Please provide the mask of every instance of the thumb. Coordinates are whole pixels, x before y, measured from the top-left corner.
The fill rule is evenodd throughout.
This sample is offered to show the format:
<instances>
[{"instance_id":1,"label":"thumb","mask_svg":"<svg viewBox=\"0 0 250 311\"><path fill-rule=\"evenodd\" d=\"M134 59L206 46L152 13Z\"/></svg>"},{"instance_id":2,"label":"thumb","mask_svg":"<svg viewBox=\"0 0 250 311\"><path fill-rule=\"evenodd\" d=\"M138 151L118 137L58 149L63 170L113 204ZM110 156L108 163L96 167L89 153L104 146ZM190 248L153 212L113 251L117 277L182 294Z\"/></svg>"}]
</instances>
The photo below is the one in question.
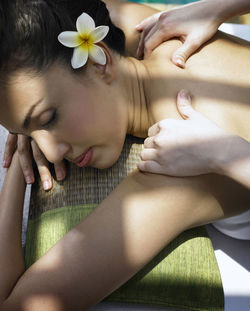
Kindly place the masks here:
<instances>
[{"instance_id":1,"label":"thumb","mask_svg":"<svg viewBox=\"0 0 250 311\"><path fill-rule=\"evenodd\" d=\"M196 116L197 113L193 108L191 104L191 99L189 95L186 90L182 90L178 93L177 98L177 108L180 114L183 118L184 119L190 119Z\"/></svg>"},{"instance_id":2,"label":"thumb","mask_svg":"<svg viewBox=\"0 0 250 311\"><path fill-rule=\"evenodd\" d=\"M182 68L184 68L187 60L201 45L201 42L198 41L194 39L187 37L187 38L183 44L174 54L172 58L173 63L178 66Z\"/></svg>"}]
</instances>

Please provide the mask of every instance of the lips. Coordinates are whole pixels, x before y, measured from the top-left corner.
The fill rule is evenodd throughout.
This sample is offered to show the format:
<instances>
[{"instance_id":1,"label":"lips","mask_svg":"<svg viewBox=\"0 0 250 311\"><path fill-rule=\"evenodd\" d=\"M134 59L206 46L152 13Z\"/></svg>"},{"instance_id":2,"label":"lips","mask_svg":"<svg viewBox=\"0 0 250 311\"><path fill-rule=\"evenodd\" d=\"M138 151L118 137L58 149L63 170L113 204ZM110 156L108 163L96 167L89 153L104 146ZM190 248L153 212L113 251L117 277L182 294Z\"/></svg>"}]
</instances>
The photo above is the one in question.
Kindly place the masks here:
<instances>
[{"instance_id":1,"label":"lips","mask_svg":"<svg viewBox=\"0 0 250 311\"><path fill-rule=\"evenodd\" d=\"M82 154L81 156L80 156L74 161L77 166L80 167L85 167L89 165L92 159L93 152L91 148L89 148L87 152Z\"/></svg>"}]
</instances>

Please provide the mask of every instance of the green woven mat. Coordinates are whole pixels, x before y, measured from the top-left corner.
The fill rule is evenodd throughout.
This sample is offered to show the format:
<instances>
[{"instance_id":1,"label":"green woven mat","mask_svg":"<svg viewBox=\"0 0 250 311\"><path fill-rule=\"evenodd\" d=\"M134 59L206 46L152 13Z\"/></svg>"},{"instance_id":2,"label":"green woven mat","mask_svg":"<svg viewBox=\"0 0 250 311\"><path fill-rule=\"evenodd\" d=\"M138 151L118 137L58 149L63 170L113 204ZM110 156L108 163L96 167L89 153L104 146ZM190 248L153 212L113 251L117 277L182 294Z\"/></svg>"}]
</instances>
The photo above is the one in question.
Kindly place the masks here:
<instances>
[{"instance_id":1,"label":"green woven mat","mask_svg":"<svg viewBox=\"0 0 250 311\"><path fill-rule=\"evenodd\" d=\"M143 269L133 278L113 294L107 298L108 301L142 303L154 304L173 307L186 310L199 310L222 311L224 307L224 297L220 275L213 249L211 242L204 227L199 227L183 233L170 244ZM87 216L116 186L123 179L135 168L140 156L143 140L128 136L126 140L121 156L115 165L105 170L98 170L91 168L81 169L75 166L69 166L68 177L64 182L59 183L55 181L54 190L49 192L44 192L40 183L36 183L32 188L30 212L27 233L25 261L27 268L39 258L74 226Z\"/></svg>"},{"instance_id":2,"label":"green woven mat","mask_svg":"<svg viewBox=\"0 0 250 311\"><path fill-rule=\"evenodd\" d=\"M175 307L191 310L223 310L223 292L219 273L211 242L204 227L200 227L184 232L169 245L132 279L106 299L107 301L123 302L144 303ZM43 214L35 220L30 220L28 225L26 251L26 266L28 267L38 259L73 227L89 214L95 207L95 205L84 205L82 206L66 207L49 211Z\"/></svg>"}]
</instances>

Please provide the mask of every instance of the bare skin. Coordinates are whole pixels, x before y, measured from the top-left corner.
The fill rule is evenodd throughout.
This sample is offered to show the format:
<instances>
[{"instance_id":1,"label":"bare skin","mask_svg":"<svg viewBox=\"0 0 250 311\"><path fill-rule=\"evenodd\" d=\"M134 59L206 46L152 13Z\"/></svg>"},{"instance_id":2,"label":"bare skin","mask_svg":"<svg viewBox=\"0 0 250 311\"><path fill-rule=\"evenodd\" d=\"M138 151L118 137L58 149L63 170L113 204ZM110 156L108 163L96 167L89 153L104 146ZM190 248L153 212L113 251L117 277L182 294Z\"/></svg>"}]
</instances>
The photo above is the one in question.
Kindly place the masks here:
<instances>
[{"instance_id":1,"label":"bare skin","mask_svg":"<svg viewBox=\"0 0 250 311\"><path fill-rule=\"evenodd\" d=\"M0 306L3 311L16 310L20 311L46 310L51 311L72 310L86 310L101 300L127 280L142 267L169 242L183 230L241 212L248 209L250 201L250 192L237 183L219 175L207 175L189 178L177 178L151 174L144 174L136 171L123 181L99 206L92 214L72 230L29 269L24 271L20 237L22 203L24 183L18 161L16 156L7 174L0 198L0 230L1 266L6 267L0 277ZM58 80L54 80L55 75L62 77L61 82L65 86L72 82L74 101L60 103L65 111L69 112L78 107L80 95L90 96L89 100L82 104L86 113L91 115L92 109L100 110L99 101L92 99L102 98L102 103L107 111L106 117L112 118L111 111L119 118L119 133L111 122L105 123L104 110L101 115L104 120L98 119L102 127L102 137L99 138L98 130L90 123L87 128L70 128L75 133L74 140L64 134L63 130L68 131L70 112L61 117L60 122L52 129L41 128L39 122L45 118L43 108L47 114L52 108L46 101L37 111L30 128L23 133L33 137L48 159L57 161L65 158L72 160L87 148L82 142L93 142L93 157L91 165L98 167L110 166L109 153L118 156L126 133L146 138L148 128L163 118L174 118L178 116L175 103L175 98L178 90L183 87L192 90L195 108L223 127L249 140L249 105L250 87L248 78L249 58L249 45L228 40L218 34L218 40L212 43L190 58L184 71L172 64L169 56L163 61L162 54L171 53L181 43L176 40L166 43L165 49L159 48L145 61L139 62L134 59L119 60L103 45L108 61L104 69L90 64L86 74L95 81L94 96L91 91L91 84L86 91L62 68L55 66L48 71L44 77L33 78L32 82L37 92L33 94L27 87L31 81L24 72L13 78L9 91L5 96L5 105L9 105L10 110L0 108L1 121L8 129L20 131L24 114L32 103L42 96L57 98ZM110 145L106 139L110 135L117 139L119 144ZM108 86L111 98L117 98L117 102L111 102L105 93ZM62 98L65 100L68 90L64 86ZM101 251L102 263L97 259ZM241 72L241 76L236 77L236 70ZM12 256L17 250L19 255ZM210 105L206 98L210 96ZM118 93L125 96L116 97ZM8 226L4 225L8 218Z\"/></svg>"}]
</instances>

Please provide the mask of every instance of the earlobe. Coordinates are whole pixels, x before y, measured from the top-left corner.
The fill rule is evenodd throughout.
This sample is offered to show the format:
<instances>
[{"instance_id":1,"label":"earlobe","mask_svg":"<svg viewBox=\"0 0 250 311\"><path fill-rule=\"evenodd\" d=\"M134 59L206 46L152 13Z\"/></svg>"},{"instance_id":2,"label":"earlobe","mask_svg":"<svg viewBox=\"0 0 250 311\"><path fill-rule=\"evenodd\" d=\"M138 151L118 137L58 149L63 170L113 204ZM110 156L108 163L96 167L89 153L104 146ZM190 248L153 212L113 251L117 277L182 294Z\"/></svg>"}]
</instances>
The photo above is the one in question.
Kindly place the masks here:
<instances>
[{"instance_id":1,"label":"earlobe","mask_svg":"<svg viewBox=\"0 0 250 311\"><path fill-rule=\"evenodd\" d=\"M104 81L108 84L111 84L114 80L116 76L115 71L114 59L112 54L109 48L102 42L101 41L98 45L102 48L106 56L106 63L105 65L101 65L97 63L92 64L95 66L96 70L96 74Z\"/></svg>"}]
</instances>

